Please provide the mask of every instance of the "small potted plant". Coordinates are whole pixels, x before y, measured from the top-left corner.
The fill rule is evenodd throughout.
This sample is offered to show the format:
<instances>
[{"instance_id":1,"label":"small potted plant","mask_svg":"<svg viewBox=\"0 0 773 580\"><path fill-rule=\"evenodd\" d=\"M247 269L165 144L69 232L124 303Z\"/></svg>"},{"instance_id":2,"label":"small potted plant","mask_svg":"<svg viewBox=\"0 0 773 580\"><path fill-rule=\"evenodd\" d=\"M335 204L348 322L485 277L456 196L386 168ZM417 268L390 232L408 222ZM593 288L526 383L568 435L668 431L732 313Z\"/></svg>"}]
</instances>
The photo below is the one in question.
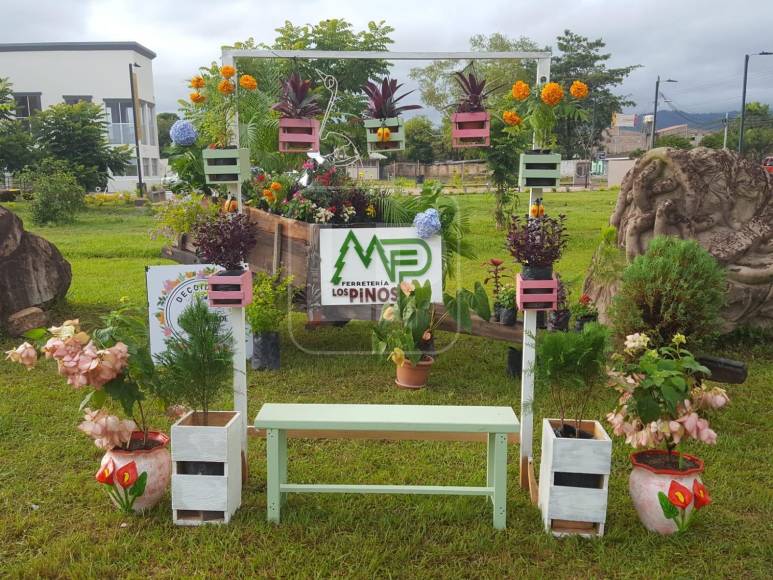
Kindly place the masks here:
<instances>
[{"instance_id":1,"label":"small potted plant","mask_svg":"<svg viewBox=\"0 0 773 580\"><path fill-rule=\"evenodd\" d=\"M363 87L368 99L364 123L366 129L368 153L403 150L405 146L405 136L403 128L403 119L398 115L409 110L421 109L421 105L398 105L398 102L414 91L408 92L398 96L397 91L403 86L397 80L384 77L380 84L369 80Z\"/></svg>"},{"instance_id":2,"label":"small potted plant","mask_svg":"<svg viewBox=\"0 0 773 580\"><path fill-rule=\"evenodd\" d=\"M589 295L585 294L582 294L578 302L571 307L571 314L573 315L575 322L575 331L580 332L588 322L596 322L598 319L598 310Z\"/></svg>"},{"instance_id":3,"label":"small potted plant","mask_svg":"<svg viewBox=\"0 0 773 580\"><path fill-rule=\"evenodd\" d=\"M150 352L146 311L125 305L103 318L104 327L93 331L91 336L81 329L79 320L66 320L61 326L29 331L25 336L37 345L46 358L56 360L58 374L66 378L69 386L87 392L80 406L86 415L78 428L93 439L96 446L105 452L95 478L104 487L113 503L124 513L139 513L154 507L161 499L169 486L171 466L167 434L150 429L143 403L149 393L153 392L156 375ZM38 363L38 349L28 341L6 353L10 360L23 364L30 370ZM109 413L104 407L109 399L120 406L127 418L123 419Z\"/></svg>"},{"instance_id":4,"label":"small potted plant","mask_svg":"<svg viewBox=\"0 0 773 580\"><path fill-rule=\"evenodd\" d=\"M311 92L311 81L302 79L299 73L294 72L287 81L282 82L282 94L279 102L273 105L272 109L279 112L281 116L279 123L279 151L286 153L302 153L320 150L320 122L313 117L323 114L317 95Z\"/></svg>"},{"instance_id":5,"label":"small potted plant","mask_svg":"<svg viewBox=\"0 0 773 580\"><path fill-rule=\"evenodd\" d=\"M172 506L174 523L184 525L195 525L208 522L228 522L241 503L241 462L242 422L237 411L213 411L209 408L229 389L233 376L233 343L230 331L226 329L224 314L209 308L203 298L198 297L180 313L178 324L182 332L171 336L166 340L166 350L157 356L160 378L158 392L168 404L183 404L192 409L173 425L171 430L173 470L172 475Z\"/></svg>"},{"instance_id":6,"label":"small potted plant","mask_svg":"<svg viewBox=\"0 0 773 580\"><path fill-rule=\"evenodd\" d=\"M243 307L250 303L252 298L252 274L245 265L249 253L256 243L255 230L247 214L237 214L225 213L211 219L199 221L192 232L198 255L203 262L214 264L224 269L208 278L208 296L211 306Z\"/></svg>"},{"instance_id":7,"label":"small potted plant","mask_svg":"<svg viewBox=\"0 0 773 580\"><path fill-rule=\"evenodd\" d=\"M253 289L253 301L246 309L246 318L253 331L253 345L252 368L258 370L276 370L280 368L280 352L279 329L280 325L289 312L292 297L291 276L282 278L281 272L271 275L260 271L256 276Z\"/></svg>"},{"instance_id":8,"label":"small potted plant","mask_svg":"<svg viewBox=\"0 0 773 580\"><path fill-rule=\"evenodd\" d=\"M451 115L452 131L452 146L456 148L477 147L487 147L490 142L490 115L485 109L485 102L487 98L498 86L485 91L486 79L480 79L472 72L465 74L457 71L454 75L454 79L462 91L462 97L456 106L456 111Z\"/></svg>"},{"instance_id":9,"label":"small potted plant","mask_svg":"<svg viewBox=\"0 0 773 580\"><path fill-rule=\"evenodd\" d=\"M624 353L616 356L616 362L609 375L620 396L617 408L606 416L615 435L622 436L636 451L630 456L633 467L629 480L629 492L640 519L648 530L667 535L686 530L698 511L711 501L701 478L705 463L697 457L676 451L677 446L689 438L708 444L716 444L717 434L710 427L708 418L713 412L726 406L730 400L723 388L705 386L701 380L711 375L709 369L699 364L690 352L684 348L686 338L677 332L669 345L649 349L650 339L645 333L626 336Z\"/></svg>"},{"instance_id":10,"label":"small potted plant","mask_svg":"<svg viewBox=\"0 0 773 580\"><path fill-rule=\"evenodd\" d=\"M557 283L557 305L556 310L552 311L548 314L547 325L547 329L551 331L568 331L571 315L571 311L568 304L568 291L560 276L556 273Z\"/></svg>"},{"instance_id":11,"label":"small potted plant","mask_svg":"<svg viewBox=\"0 0 773 580\"><path fill-rule=\"evenodd\" d=\"M515 286L511 284L505 284L502 287L497 297L497 303L499 307L499 323L509 326L513 326L516 324L517 316L516 298L517 294Z\"/></svg>"},{"instance_id":12,"label":"small potted plant","mask_svg":"<svg viewBox=\"0 0 773 580\"><path fill-rule=\"evenodd\" d=\"M500 294L503 288L503 278L506 274L506 268L504 265L504 260L497 258L492 258L483 264L487 269L488 277L484 279L483 285L492 284L492 289L494 301L493 318L496 322L499 322L502 308L500 300Z\"/></svg>"},{"instance_id":13,"label":"small potted plant","mask_svg":"<svg viewBox=\"0 0 773 580\"><path fill-rule=\"evenodd\" d=\"M598 421L585 419L585 412L594 389L605 372L608 334L604 327L596 324L587 326L581 333L545 333L538 336L534 369L537 383L547 388L559 412L559 418L543 420L539 502L546 530L557 534L574 533L589 535L603 535L605 519L612 446L611 440Z\"/></svg>"}]
</instances>

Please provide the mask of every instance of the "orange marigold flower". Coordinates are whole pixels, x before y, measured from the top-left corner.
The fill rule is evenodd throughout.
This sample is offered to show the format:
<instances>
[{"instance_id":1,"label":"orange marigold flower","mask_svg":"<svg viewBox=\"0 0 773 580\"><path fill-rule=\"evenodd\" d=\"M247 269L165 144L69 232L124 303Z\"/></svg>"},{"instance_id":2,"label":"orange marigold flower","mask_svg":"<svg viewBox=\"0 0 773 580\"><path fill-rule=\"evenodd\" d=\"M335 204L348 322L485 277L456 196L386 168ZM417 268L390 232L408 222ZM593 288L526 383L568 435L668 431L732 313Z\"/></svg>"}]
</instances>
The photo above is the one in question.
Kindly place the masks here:
<instances>
[{"instance_id":1,"label":"orange marigold flower","mask_svg":"<svg viewBox=\"0 0 773 580\"><path fill-rule=\"evenodd\" d=\"M204 102L206 98L205 95L202 94L197 91L190 94L190 99L193 103L198 104Z\"/></svg>"},{"instance_id":2,"label":"orange marigold flower","mask_svg":"<svg viewBox=\"0 0 773 580\"><path fill-rule=\"evenodd\" d=\"M541 91L541 98L542 102L550 106L555 106L563 99L564 91L558 83L550 82L545 84Z\"/></svg>"},{"instance_id":3,"label":"orange marigold flower","mask_svg":"<svg viewBox=\"0 0 773 580\"><path fill-rule=\"evenodd\" d=\"M239 78L239 83L240 87L246 90L250 90L251 91L257 89L257 81L253 76L245 74Z\"/></svg>"},{"instance_id":4,"label":"orange marigold flower","mask_svg":"<svg viewBox=\"0 0 773 580\"><path fill-rule=\"evenodd\" d=\"M272 190L270 189L264 189L262 193L262 197L268 201L269 203L273 203L274 200L275 202L275 196Z\"/></svg>"},{"instance_id":5,"label":"orange marigold flower","mask_svg":"<svg viewBox=\"0 0 773 580\"><path fill-rule=\"evenodd\" d=\"M588 96L589 92L588 86L583 81L575 80L570 87L569 93L576 99L581 100Z\"/></svg>"},{"instance_id":6,"label":"orange marigold flower","mask_svg":"<svg viewBox=\"0 0 773 580\"><path fill-rule=\"evenodd\" d=\"M190 85L188 85L192 88L199 89L204 87L205 85L205 80L199 74L191 79L190 80Z\"/></svg>"},{"instance_id":7,"label":"orange marigold flower","mask_svg":"<svg viewBox=\"0 0 773 580\"><path fill-rule=\"evenodd\" d=\"M278 182L274 181L273 181L270 186L270 189L276 192L280 191L282 188L282 184Z\"/></svg>"},{"instance_id":8,"label":"orange marigold flower","mask_svg":"<svg viewBox=\"0 0 773 580\"><path fill-rule=\"evenodd\" d=\"M521 124L522 118L516 112L508 110L503 113L502 117L505 124L509 126L516 126Z\"/></svg>"},{"instance_id":9,"label":"orange marigold flower","mask_svg":"<svg viewBox=\"0 0 773 580\"><path fill-rule=\"evenodd\" d=\"M233 66L227 65L220 67L220 73L222 77L226 79L230 79L236 73L236 69Z\"/></svg>"},{"instance_id":10,"label":"orange marigold flower","mask_svg":"<svg viewBox=\"0 0 773 580\"><path fill-rule=\"evenodd\" d=\"M531 92L529 85L523 81L519 80L513 84L512 89L512 95L516 100L521 101L525 100L530 96Z\"/></svg>"},{"instance_id":11,"label":"orange marigold flower","mask_svg":"<svg viewBox=\"0 0 773 580\"><path fill-rule=\"evenodd\" d=\"M222 79L218 84L218 90L221 94L226 95L232 94L235 89L234 83L226 79Z\"/></svg>"}]
</instances>

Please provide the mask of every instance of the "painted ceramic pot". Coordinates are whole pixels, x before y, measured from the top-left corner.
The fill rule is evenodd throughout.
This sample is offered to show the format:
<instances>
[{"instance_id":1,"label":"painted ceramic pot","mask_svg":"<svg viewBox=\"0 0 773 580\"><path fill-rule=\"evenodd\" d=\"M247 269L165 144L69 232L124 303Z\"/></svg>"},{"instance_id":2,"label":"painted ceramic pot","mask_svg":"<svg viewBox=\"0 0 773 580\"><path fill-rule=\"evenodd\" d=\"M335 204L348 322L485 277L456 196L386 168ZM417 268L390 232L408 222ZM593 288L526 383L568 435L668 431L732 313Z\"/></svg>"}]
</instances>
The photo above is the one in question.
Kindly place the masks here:
<instances>
[{"instance_id":1,"label":"painted ceramic pot","mask_svg":"<svg viewBox=\"0 0 773 580\"><path fill-rule=\"evenodd\" d=\"M432 357L426 355L415 367L411 362L407 360L401 365L396 367L396 385L401 388L410 389L420 389L426 386L429 372L434 360Z\"/></svg>"},{"instance_id":2,"label":"painted ceramic pot","mask_svg":"<svg viewBox=\"0 0 773 580\"><path fill-rule=\"evenodd\" d=\"M669 536L677 531L677 526L674 520L665 518L658 497L659 491L667 495L672 481L676 481L689 489L693 489L693 482L697 480L702 483L700 476L704 469L704 464L702 460L691 455L672 452L673 456L681 456L685 461L685 469L679 469L658 466L668 452L664 450L647 450L631 454L630 458L633 465L633 469L629 478L629 492L638 515L644 526L650 531ZM694 508L691 504L686 511L687 515Z\"/></svg>"},{"instance_id":3,"label":"painted ceramic pot","mask_svg":"<svg viewBox=\"0 0 773 580\"><path fill-rule=\"evenodd\" d=\"M136 463L138 475L147 472L148 476L146 487L143 495L137 498L133 506L135 512L140 513L155 506L161 499L169 487L171 475L171 456L168 448L169 438L166 434L159 432L148 432L148 439L158 444L151 449L140 449L129 451L121 449L115 449L105 452L100 465L105 466L111 459L114 461L116 470L133 461ZM134 431L132 435L132 441L141 441L143 437L142 431Z\"/></svg>"}]
</instances>

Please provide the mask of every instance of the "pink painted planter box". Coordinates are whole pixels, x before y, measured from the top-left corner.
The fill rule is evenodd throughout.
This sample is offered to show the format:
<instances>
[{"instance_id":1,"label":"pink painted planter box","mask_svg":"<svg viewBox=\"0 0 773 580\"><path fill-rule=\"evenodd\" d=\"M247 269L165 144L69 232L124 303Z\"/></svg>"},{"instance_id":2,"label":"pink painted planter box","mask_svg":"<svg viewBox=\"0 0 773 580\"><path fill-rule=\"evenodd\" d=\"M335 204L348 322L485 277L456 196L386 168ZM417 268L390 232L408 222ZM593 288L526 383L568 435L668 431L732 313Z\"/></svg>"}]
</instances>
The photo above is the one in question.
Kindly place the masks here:
<instances>
[{"instance_id":1,"label":"pink painted planter box","mask_svg":"<svg viewBox=\"0 0 773 580\"><path fill-rule=\"evenodd\" d=\"M216 274L209 277L207 293L208 300L210 307L228 307L233 308L240 307L244 307L250 304L253 298L252 279L252 275L249 270L245 270L242 274L238 275L227 276Z\"/></svg>"},{"instance_id":2,"label":"pink painted planter box","mask_svg":"<svg viewBox=\"0 0 773 580\"><path fill-rule=\"evenodd\" d=\"M454 113L451 118L452 124L452 144L453 148L486 147L490 145L490 118L489 113L485 112L459 113Z\"/></svg>"},{"instance_id":3,"label":"pink painted planter box","mask_svg":"<svg viewBox=\"0 0 773 580\"><path fill-rule=\"evenodd\" d=\"M555 275L549 280L526 280L522 278L521 274L516 275L516 286L517 292L516 299L518 310L538 310L547 311L556 310L558 297L557 293L558 287L558 281ZM550 305L545 306L546 303Z\"/></svg>"},{"instance_id":4,"label":"pink painted planter box","mask_svg":"<svg viewBox=\"0 0 773 580\"><path fill-rule=\"evenodd\" d=\"M279 121L279 151L286 153L303 153L311 151L320 151L320 146L319 136L320 122L315 119L304 119L282 118Z\"/></svg>"}]
</instances>

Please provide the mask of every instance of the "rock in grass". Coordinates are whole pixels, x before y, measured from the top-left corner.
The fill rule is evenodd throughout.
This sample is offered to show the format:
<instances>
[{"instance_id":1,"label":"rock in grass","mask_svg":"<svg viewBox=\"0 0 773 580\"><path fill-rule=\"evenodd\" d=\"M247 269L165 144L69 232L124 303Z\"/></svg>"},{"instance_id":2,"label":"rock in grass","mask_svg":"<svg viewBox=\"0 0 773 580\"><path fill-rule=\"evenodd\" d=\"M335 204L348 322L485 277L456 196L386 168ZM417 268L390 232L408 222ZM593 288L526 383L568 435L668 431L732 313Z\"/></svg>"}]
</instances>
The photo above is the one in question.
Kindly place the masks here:
<instances>
[{"instance_id":1,"label":"rock in grass","mask_svg":"<svg viewBox=\"0 0 773 580\"><path fill-rule=\"evenodd\" d=\"M32 306L24 309L9 316L6 322L6 329L9 335L13 337L17 337L21 336L28 331L37 328L45 327L47 323L47 317L44 311L40 307Z\"/></svg>"}]
</instances>

